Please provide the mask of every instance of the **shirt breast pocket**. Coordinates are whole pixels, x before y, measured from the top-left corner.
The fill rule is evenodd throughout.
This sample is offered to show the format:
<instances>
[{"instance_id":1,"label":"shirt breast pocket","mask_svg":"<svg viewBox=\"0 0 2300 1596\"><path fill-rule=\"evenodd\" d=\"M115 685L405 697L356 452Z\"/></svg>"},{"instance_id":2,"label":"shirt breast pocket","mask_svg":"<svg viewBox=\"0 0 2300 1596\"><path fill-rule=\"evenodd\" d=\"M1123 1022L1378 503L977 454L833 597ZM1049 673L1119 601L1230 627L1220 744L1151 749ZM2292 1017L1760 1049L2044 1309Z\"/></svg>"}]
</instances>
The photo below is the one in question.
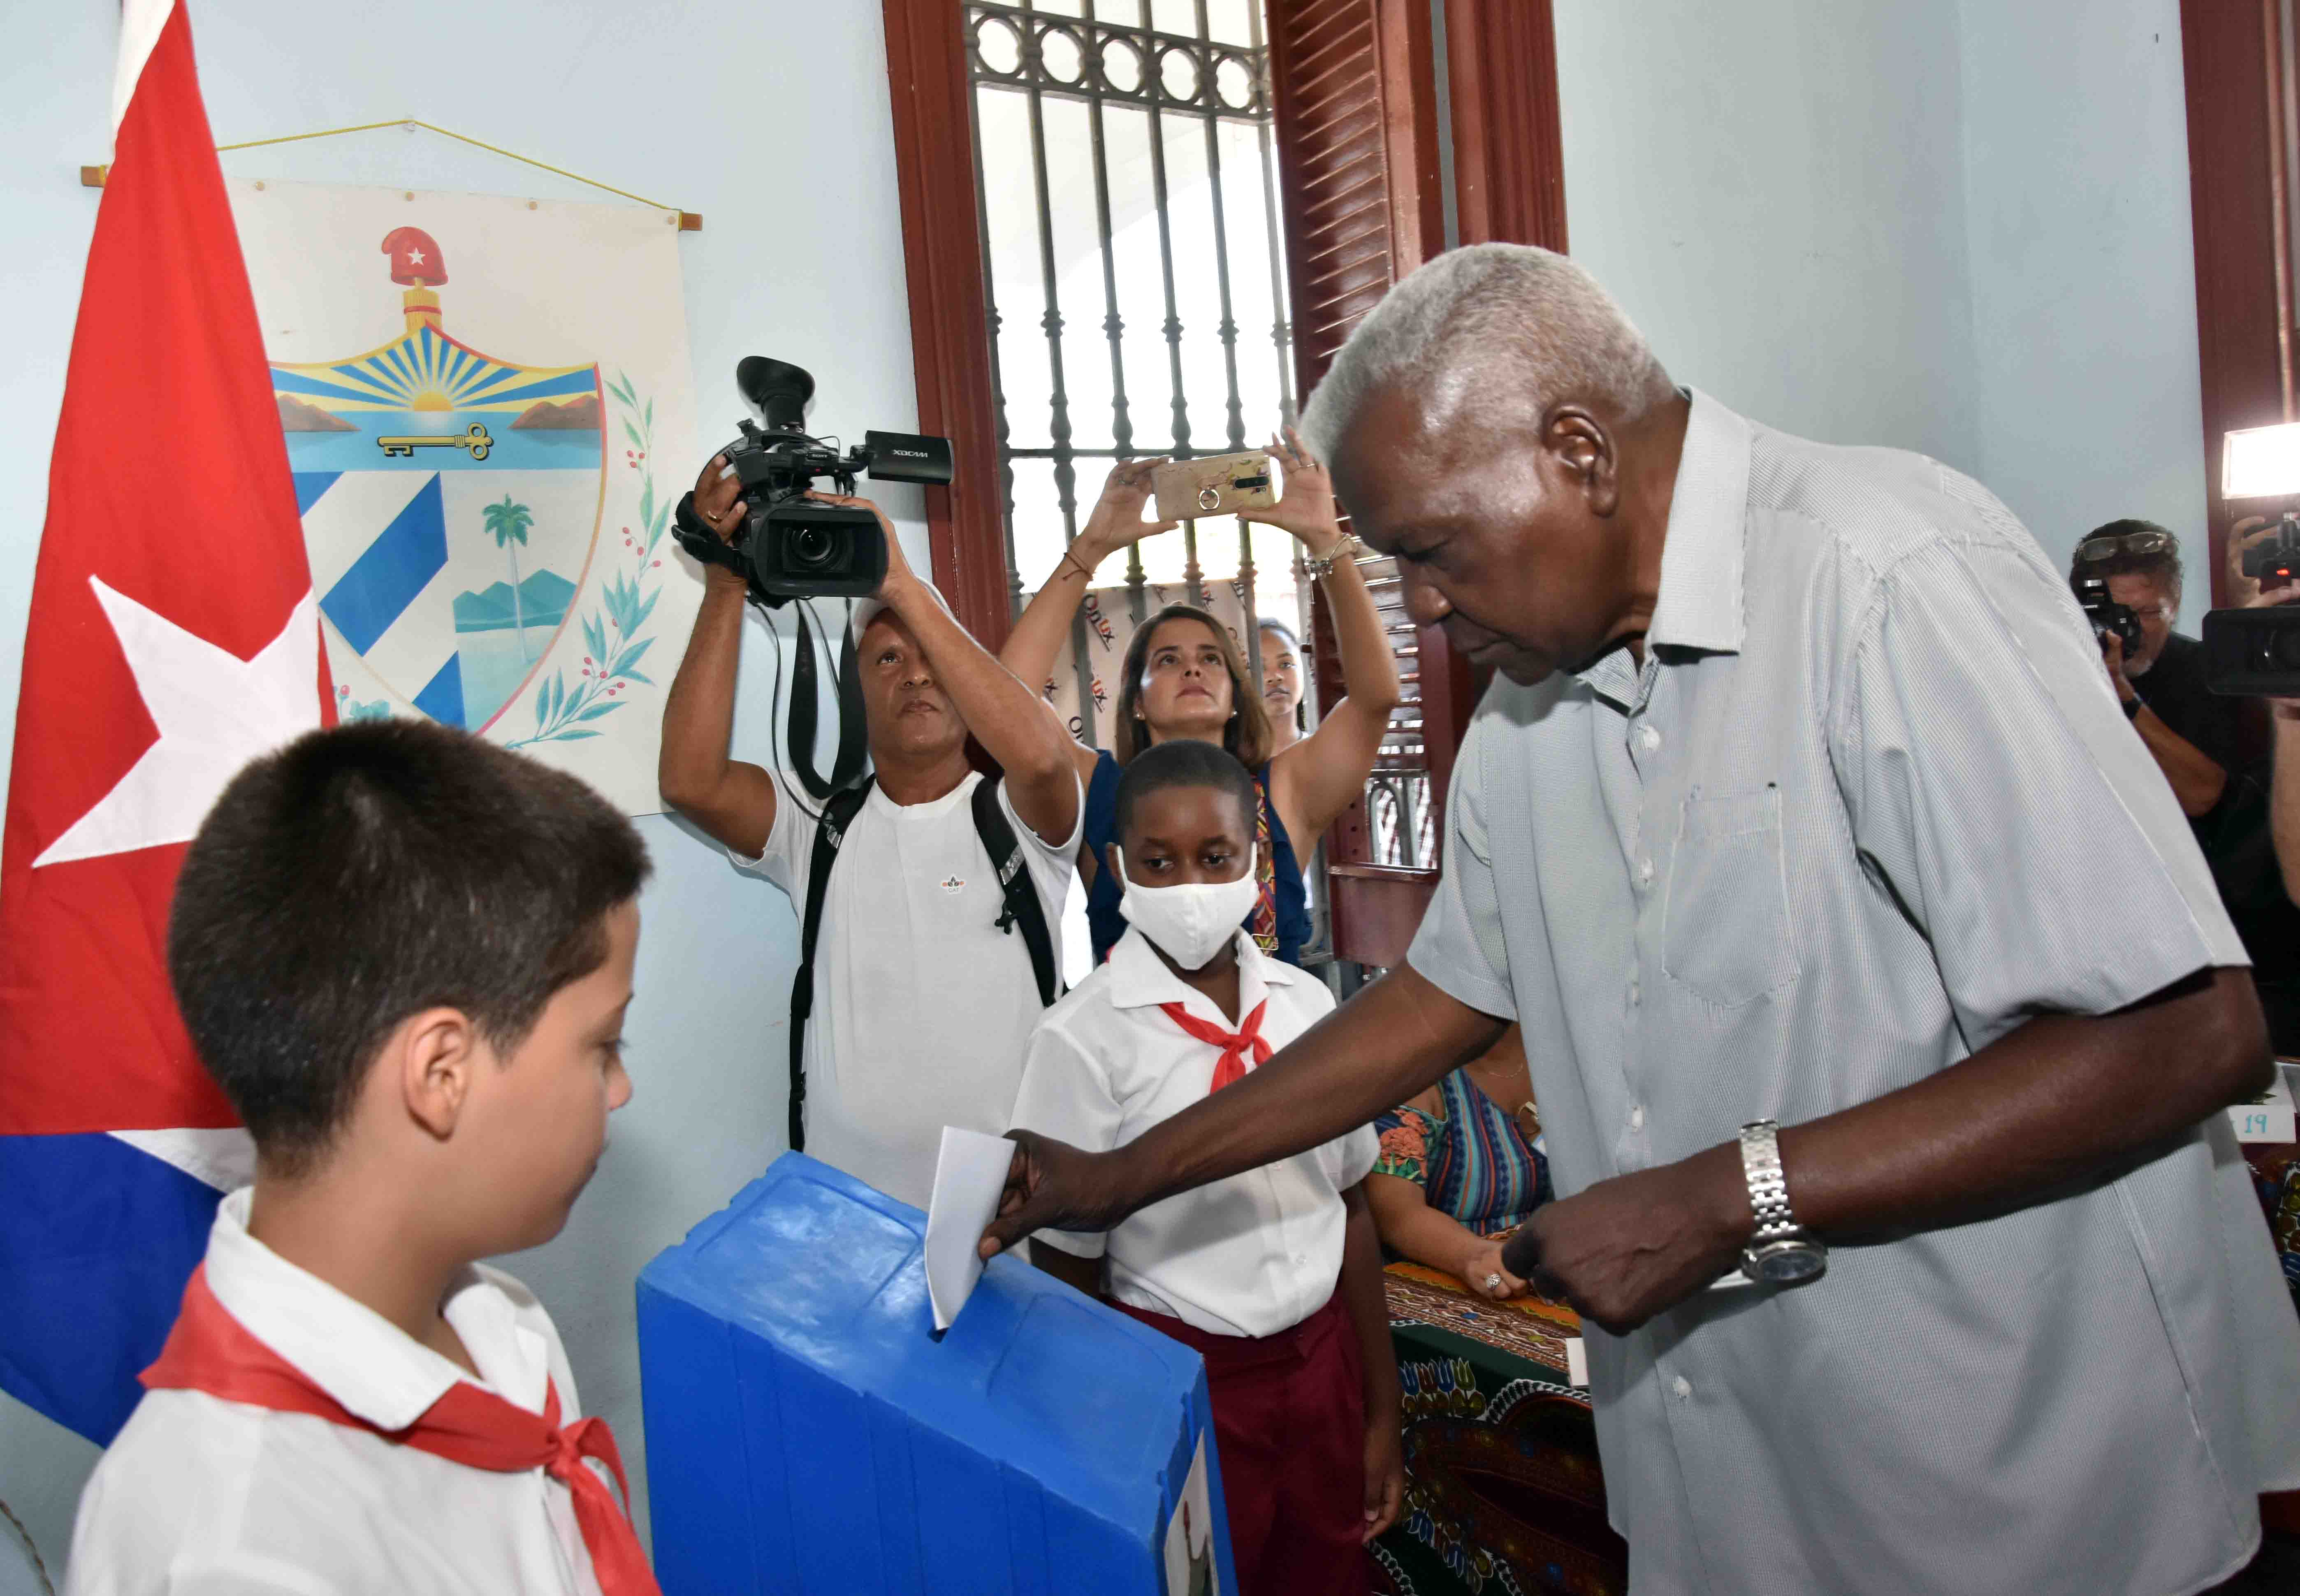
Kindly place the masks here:
<instances>
[{"instance_id":1,"label":"shirt breast pocket","mask_svg":"<svg viewBox=\"0 0 2300 1596\"><path fill-rule=\"evenodd\" d=\"M1662 965L1666 977L1715 1007L1737 1007L1773 993L1796 979L1801 969L1790 935L1784 861L1780 795L1775 785L1756 791L1685 799L1669 875L1662 936Z\"/></svg>"}]
</instances>

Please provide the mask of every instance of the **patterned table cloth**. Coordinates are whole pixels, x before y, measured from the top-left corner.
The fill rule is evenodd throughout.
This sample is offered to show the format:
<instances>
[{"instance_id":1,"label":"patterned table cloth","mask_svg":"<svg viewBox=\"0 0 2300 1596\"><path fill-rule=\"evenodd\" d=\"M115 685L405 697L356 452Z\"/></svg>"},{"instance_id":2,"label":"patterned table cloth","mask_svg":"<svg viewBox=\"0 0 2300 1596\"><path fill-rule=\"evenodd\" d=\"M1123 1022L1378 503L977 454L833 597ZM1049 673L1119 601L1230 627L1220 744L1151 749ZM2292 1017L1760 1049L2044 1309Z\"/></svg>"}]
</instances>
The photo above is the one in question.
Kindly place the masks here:
<instances>
[{"instance_id":1,"label":"patterned table cloth","mask_svg":"<svg viewBox=\"0 0 2300 1596\"><path fill-rule=\"evenodd\" d=\"M1568 1384L1566 1340L1580 1333L1571 1308L1531 1297L1500 1305L1470 1295L1458 1279L1418 1265L1398 1262L1387 1270L1388 1305L1405 1402L1406 1500L1397 1525L1373 1547L1381 1596L1437 1596L1442 1592L1617 1596L1627 1590L1627 1548L1606 1524L1604 1488L1587 1395Z\"/></svg>"},{"instance_id":2,"label":"patterned table cloth","mask_svg":"<svg viewBox=\"0 0 2300 1596\"><path fill-rule=\"evenodd\" d=\"M1471 1295L1457 1278L1419 1265L1397 1262L1385 1272L1393 1341L1405 1395L1406 1500L1397 1526L1374 1545L1377 1596L1433 1596L1454 1592L1614 1596L1627 1590L1627 1548L1606 1524L1604 1486L1586 1393L1569 1386L1564 1341L1580 1333L1571 1308L1533 1297L1497 1305ZM2250 1143L2243 1148L2296 1308L2300 1308L2300 1145ZM2269 1499L2272 1513L2300 1531L2300 1497Z\"/></svg>"}]
</instances>

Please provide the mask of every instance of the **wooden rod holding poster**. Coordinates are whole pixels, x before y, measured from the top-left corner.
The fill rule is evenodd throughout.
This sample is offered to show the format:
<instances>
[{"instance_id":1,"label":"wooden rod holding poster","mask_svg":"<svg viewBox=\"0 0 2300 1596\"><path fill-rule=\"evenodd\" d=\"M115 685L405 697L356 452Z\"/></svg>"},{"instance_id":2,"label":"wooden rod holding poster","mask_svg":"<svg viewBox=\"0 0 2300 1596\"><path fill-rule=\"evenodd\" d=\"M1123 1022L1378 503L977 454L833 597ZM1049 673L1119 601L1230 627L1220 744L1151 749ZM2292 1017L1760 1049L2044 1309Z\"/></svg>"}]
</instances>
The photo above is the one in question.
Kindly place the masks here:
<instances>
[{"instance_id":1,"label":"wooden rod holding poster","mask_svg":"<svg viewBox=\"0 0 2300 1596\"><path fill-rule=\"evenodd\" d=\"M680 231L702 231L702 215L667 205L588 177L418 119L403 118L217 146L218 154L398 127L412 130L421 129L675 215ZM83 187L104 188L109 169L109 163L81 166L80 178Z\"/></svg>"}]
</instances>

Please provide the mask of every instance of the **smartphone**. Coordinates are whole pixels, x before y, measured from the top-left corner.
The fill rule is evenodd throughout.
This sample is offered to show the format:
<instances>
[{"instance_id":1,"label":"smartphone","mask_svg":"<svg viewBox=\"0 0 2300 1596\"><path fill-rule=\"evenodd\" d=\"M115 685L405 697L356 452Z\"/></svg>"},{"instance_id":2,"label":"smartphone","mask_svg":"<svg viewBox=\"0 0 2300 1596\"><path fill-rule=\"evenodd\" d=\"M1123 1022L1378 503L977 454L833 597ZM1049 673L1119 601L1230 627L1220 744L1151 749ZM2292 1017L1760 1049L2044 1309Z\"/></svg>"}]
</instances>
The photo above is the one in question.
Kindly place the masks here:
<instances>
[{"instance_id":1,"label":"smartphone","mask_svg":"<svg viewBox=\"0 0 2300 1596\"><path fill-rule=\"evenodd\" d=\"M1277 502L1276 480L1270 454L1259 450L1166 464L1154 468L1152 477L1159 520L1190 520L1211 515L1232 514L1241 508L1266 507Z\"/></svg>"}]
</instances>

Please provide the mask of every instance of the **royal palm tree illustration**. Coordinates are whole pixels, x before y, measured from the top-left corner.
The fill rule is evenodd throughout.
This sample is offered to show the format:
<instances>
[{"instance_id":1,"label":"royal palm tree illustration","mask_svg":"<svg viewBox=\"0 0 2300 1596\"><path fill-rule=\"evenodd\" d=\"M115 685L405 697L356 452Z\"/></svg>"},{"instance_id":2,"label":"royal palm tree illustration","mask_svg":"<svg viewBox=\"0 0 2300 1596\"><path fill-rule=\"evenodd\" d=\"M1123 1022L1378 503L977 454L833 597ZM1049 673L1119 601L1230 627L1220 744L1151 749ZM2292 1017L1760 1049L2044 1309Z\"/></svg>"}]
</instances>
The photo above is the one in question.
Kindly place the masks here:
<instances>
[{"instance_id":1,"label":"royal palm tree illustration","mask_svg":"<svg viewBox=\"0 0 2300 1596\"><path fill-rule=\"evenodd\" d=\"M508 493L503 502L487 504L483 508L484 527L495 539L499 547L509 551L515 627L522 662L530 659L525 635L520 576L515 546L528 543L528 528L533 524L533 516L527 506L515 503Z\"/></svg>"}]
</instances>

